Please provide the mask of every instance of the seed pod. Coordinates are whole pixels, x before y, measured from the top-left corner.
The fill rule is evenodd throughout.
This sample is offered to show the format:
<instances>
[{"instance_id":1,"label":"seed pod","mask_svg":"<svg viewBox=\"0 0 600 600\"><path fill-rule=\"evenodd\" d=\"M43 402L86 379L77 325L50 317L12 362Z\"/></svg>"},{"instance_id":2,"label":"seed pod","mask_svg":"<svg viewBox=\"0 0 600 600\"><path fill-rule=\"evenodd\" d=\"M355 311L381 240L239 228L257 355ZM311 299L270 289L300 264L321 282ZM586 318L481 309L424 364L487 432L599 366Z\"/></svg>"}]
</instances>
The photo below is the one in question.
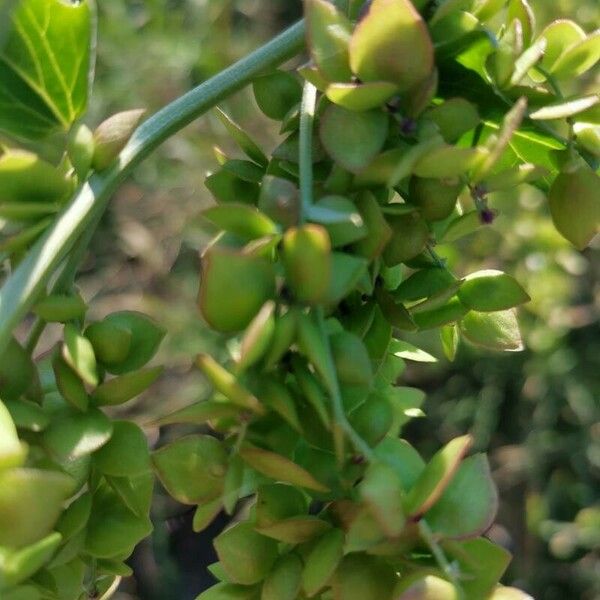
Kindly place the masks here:
<instances>
[{"instance_id":1,"label":"seed pod","mask_svg":"<svg viewBox=\"0 0 600 600\"><path fill-rule=\"evenodd\" d=\"M373 374L370 359L366 348L362 340L357 335L344 331L330 336L330 341L331 349L336 369L340 382L350 385L367 386L371 385Z\"/></svg>"},{"instance_id":2,"label":"seed pod","mask_svg":"<svg viewBox=\"0 0 600 600\"><path fill-rule=\"evenodd\" d=\"M550 212L556 229L579 250L584 250L600 229L600 177L586 164L581 163L573 170L561 173L554 182L549 193Z\"/></svg>"},{"instance_id":3,"label":"seed pod","mask_svg":"<svg viewBox=\"0 0 600 600\"><path fill-rule=\"evenodd\" d=\"M285 268L287 282L299 302L310 304L318 304L325 298L330 284L331 274L331 243L328 233L322 226L311 224L288 230L284 237L283 243L282 260Z\"/></svg>"},{"instance_id":4,"label":"seed pod","mask_svg":"<svg viewBox=\"0 0 600 600\"><path fill-rule=\"evenodd\" d=\"M94 132L94 152L92 161L92 165L95 170L100 171L105 169L110 166L127 143L140 122L145 113L145 109L135 109L118 113L110 117L100 124Z\"/></svg>"},{"instance_id":5,"label":"seed pod","mask_svg":"<svg viewBox=\"0 0 600 600\"><path fill-rule=\"evenodd\" d=\"M129 353L132 340L132 332L128 329L107 321L100 321L90 324L85 331L85 335L90 341L94 349L94 352L98 360L105 365L119 364L126 359Z\"/></svg>"},{"instance_id":6,"label":"seed pod","mask_svg":"<svg viewBox=\"0 0 600 600\"><path fill-rule=\"evenodd\" d=\"M0 397L4 400L16 400L27 391L32 383L37 377L37 372L30 356L21 345L17 342L15 338L11 337L6 348L0 355Z\"/></svg>"},{"instance_id":7,"label":"seed pod","mask_svg":"<svg viewBox=\"0 0 600 600\"><path fill-rule=\"evenodd\" d=\"M289 111L290 107L300 102L302 94L302 88L296 77L291 73L279 70L256 78L253 83L253 90L255 99L261 111L269 118L280 121L284 119Z\"/></svg>"},{"instance_id":8,"label":"seed pod","mask_svg":"<svg viewBox=\"0 0 600 600\"><path fill-rule=\"evenodd\" d=\"M405 262L414 258L423 251L429 238L429 230L426 223L422 218L410 215L390 217L388 220L393 232L392 237L385 249L383 255L385 262L387 266L393 266Z\"/></svg>"},{"instance_id":9,"label":"seed pod","mask_svg":"<svg viewBox=\"0 0 600 600\"><path fill-rule=\"evenodd\" d=\"M448 182L438 179L425 179L417 177L412 177L410 183L410 201L418 207L422 217L428 221L434 221L443 220L451 215L455 207L458 196L463 186L459 183Z\"/></svg>"},{"instance_id":10,"label":"seed pod","mask_svg":"<svg viewBox=\"0 0 600 600\"><path fill-rule=\"evenodd\" d=\"M203 257L203 269L198 302L203 317L214 329L224 332L238 331L247 327L263 305L275 292L275 275L273 265L266 259L247 255L224 248L212 247L207 250Z\"/></svg>"},{"instance_id":11,"label":"seed pod","mask_svg":"<svg viewBox=\"0 0 600 600\"><path fill-rule=\"evenodd\" d=\"M54 294L48 296L36 304L33 309L34 313L47 322L65 322L82 318L87 310L87 305L79 294L73 295L66 295Z\"/></svg>"},{"instance_id":12,"label":"seed pod","mask_svg":"<svg viewBox=\"0 0 600 600\"><path fill-rule=\"evenodd\" d=\"M409 0L373 0L369 5L366 13L355 28L350 44L350 64L353 72L363 81L389 81L397 85L402 91L411 88L428 77L433 69L434 64L433 47L427 28L421 16L416 10Z\"/></svg>"},{"instance_id":13,"label":"seed pod","mask_svg":"<svg viewBox=\"0 0 600 600\"><path fill-rule=\"evenodd\" d=\"M67 150L69 158L79 179L84 180L89 172L92 162L95 150L95 144L94 135L88 127L84 124L79 124L72 128L69 134Z\"/></svg>"},{"instance_id":14,"label":"seed pod","mask_svg":"<svg viewBox=\"0 0 600 600\"><path fill-rule=\"evenodd\" d=\"M251 523L247 522L241 522L226 530L214 539L214 545L220 561L227 575L233 582L245 585L251 585L262 581L270 572L277 558L277 542L255 532Z\"/></svg>"},{"instance_id":15,"label":"seed pod","mask_svg":"<svg viewBox=\"0 0 600 600\"><path fill-rule=\"evenodd\" d=\"M298 225L300 207L299 190L291 181L270 175L266 175L262 181L258 203L258 208L265 214L276 222L286 228Z\"/></svg>"},{"instance_id":16,"label":"seed pod","mask_svg":"<svg viewBox=\"0 0 600 600\"><path fill-rule=\"evenodd\" d=\"M395 600L459 600L460 596L458 590L449 582L434 575L423 575L418 572L402 579L395 589L393 596Z\"/></svg>"}]
</instances>

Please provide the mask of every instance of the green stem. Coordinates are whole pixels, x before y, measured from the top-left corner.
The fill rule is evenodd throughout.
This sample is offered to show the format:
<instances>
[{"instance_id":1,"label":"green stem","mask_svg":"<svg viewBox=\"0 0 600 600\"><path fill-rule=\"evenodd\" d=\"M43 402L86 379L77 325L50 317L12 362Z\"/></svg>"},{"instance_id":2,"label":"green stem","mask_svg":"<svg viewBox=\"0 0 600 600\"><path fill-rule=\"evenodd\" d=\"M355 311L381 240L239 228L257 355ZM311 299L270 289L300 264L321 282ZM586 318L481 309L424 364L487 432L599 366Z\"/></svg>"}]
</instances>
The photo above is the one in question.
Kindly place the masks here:
<instances>
[{"instance_id":1,"label":"green stem","mask_svg":"<svg viewBox=\"0 0 600 600\"><path fill-rule=\"evenodd\" d=\"M344 408L339 383L336 376L328 387L332 399L335 421L339 425L355 448L357 452L370 462L374 460L374 453L371 447L367 443L354 429L348 420ZM317 324L325 342L328 354L328 362L333 366L333 358L329 342L326 331L323 308L319 307L315 310L317 318ZM331 370L335 371L334 366Z\"/></svg>"},{"instance_id":2,"label":"green stem","mask_svg":"<svg viewBox=\"0 0 600 600\"><path fill-rule=\"evenodd\" d=\"M150 118L138 128L114 165L107 170L92 176L76 193L74 197L7 280L0 291L0 353L4 349L13 330L23 318L44 289L52 275L84 232L94 224L106 209L110 198L125 178L149 155L166 140L230 95L247 85L259 74L275 67L297 54L304 46L304 21L295 25L240 61L168 105Z\"/></svg>"},{"instance_id":3,"label":"green stem","mask_svg":"<svg viewBox=\"0 0 600 600\"><path fill-rule=\"evenodd\" d=\"M299 159L300 181L301 211L301 221L305 221L309 208L313 202L313 159L312 152L313 140L314 120L316 108L317 90L315 86L309 82L305 82L304 87L301 107L299 133Z\"/></svg>"},{"instance_id":4,"label":"green stem","mask_svg":"<svg viewBox=\"0 0 600 600\"><path fill-rule=\"evenodd\" d=\"M419 530L422 538L427 544L440 568L455 587L459 594L459 599L464 600L464 592L462 589L460 582L454 569L446 557L442 549L426 521L423 519L419 521Z\"/></svg>"}]
</instances>

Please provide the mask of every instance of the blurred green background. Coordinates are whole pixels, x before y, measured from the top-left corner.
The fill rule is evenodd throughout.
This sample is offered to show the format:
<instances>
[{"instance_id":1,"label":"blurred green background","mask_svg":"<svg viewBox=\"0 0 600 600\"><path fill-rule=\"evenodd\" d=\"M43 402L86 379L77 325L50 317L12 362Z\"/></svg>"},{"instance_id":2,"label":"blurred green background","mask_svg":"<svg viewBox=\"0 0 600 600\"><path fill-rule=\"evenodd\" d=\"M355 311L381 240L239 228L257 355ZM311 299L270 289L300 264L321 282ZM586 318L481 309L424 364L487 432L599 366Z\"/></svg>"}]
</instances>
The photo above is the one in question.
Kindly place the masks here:
<instances>
[{"instance_id":1,"label":"blurred green background","mask_svg":"<svg viewBox=\"0 0 600 600\"><path fill-rule=\"evenodd\" d=\"M450 438L470 430L476 437L478 449L488 449L502 499L498 525L489 534L516 555L506 581L528 590L538 600L600 600L600 338L597 321L600 304L600 243L580 255L553 230L544 196L527 187L495 197L492 203L501 215L494 226L468 238L448 254L452 268L460 275L481 268L502 268L518 276L534 300L520 312L528 349L520 354L496 355L462 347L455 362L412 367L405 376L406 382L428 390L427 417L412 423L404 434L428 456ZM117 193L94 241L79 283L96 317L121 308L145 310L165 325L170 333L159 357L169 370L153 391L125 412L140 422L202 398L205 386L190 364L198 350L218 351L222 340L205 329L195 310L199 254L207 239L198 213L212 201L203 184L206 173L216 167L213 146L237 154L217 120L208 115L165 144ZM143 106L152 112L261 44L301 15L301 0L113 0L99 3L99 56L90 125L119 110ZM200 536L191 533L191 514L159 494L155 506L156 533L134 555L135 577L123 584L118 600L183 600L193 598L208 581L204 566L211 561L210 532ZM551 19L566 16L576 20L589 31L600 26L600 3L596 0L537 0L538 30ZM250 92L242 92L224 105L268 150L276 146L277 129L258 112ZM437 356L442 356L437 340L421 334L414 339ZM598 90L600 74L585 84Z\"/></svg>"}]
</instances>

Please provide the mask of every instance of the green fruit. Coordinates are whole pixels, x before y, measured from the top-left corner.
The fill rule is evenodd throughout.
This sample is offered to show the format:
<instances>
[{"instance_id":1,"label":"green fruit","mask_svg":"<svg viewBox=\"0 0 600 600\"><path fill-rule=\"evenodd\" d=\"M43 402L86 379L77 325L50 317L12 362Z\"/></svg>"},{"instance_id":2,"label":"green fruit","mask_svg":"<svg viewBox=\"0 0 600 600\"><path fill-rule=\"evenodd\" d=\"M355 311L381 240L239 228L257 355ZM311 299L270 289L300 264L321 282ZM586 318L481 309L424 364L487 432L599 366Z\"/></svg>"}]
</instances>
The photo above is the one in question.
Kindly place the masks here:
<instances>
[{"instance_id":1,"label":"green fruit","mask_svg":"<svg viewBox=\"0 0 600 600\"><path fill-rule=\"evenodd\" d=\"M422 217L428 221L434 221L443 220L450 216L454 210L459 193L463 186L459 183L453 184L437 179L427 179L416 177L412 177L410 183L409 197L411 203L417 206Z\"/></svg>"},{"instance_id":2,"label":"green fruit","mask_svg":"<svg viewBox=\"0 0 600 600\"><path fill-rule=\"evenodd\" d=\"M212 247L203 255L203 265L198 302L203 318L216 330L224 332L232 332L241 330L248 326L265 302L273 296L275 291L275 274L273 265L267 259L247 255L224 248Z\"/></svg>"},{"instance_id":3,"label":"green fruit","mask_svg":"<svg viewBox=\"0 0 600 600\"><path fill-rule=\"evenodd\" d=\"M549 200L550 210L556 229L579 250L584 250L600 229L600 178L587 164L580 164L572 171L562 173L555 179L549 194Z\"/></svg>"},{"instance_id":4,"label":"green fruit","mask_svg":"<svg viewBox=\"0 0 600 600\"><path fill-rule=\"evenodd\" d=\"M384 260L387 266L393 266L411 260L420 254L425 248L430 236L429 230L425 220L414 215L406 215L390 217L388 221L392 228L393 234L383 253Z\"/></svg>"},{"instance_id":5,"label":"green fruit","mask_svg":"<svg viewBox=\"0 0 600 600\"><path fill-rule=\"evenodd\" d=\"M228 529L215 538L214 543L217 554L225 572L232 582L245 585L252 585L260 582L269 574L277 558L277 542L255 532L252 524L248 522L241 522Z\"/></svg>"},{"instance_id":6,"label":"green fruit","mask_svg":"<svg viewBox=\"0 0 600 600\"><path fill-rule=\"evenodd\" d=\"M330 284L331 272L331 244L328 232L321 226L311 224L287 230L283 242L282 261L284 265L288 285L299 302L310 304L318 304L325 298Z\"/></svg>"}]
</instances>

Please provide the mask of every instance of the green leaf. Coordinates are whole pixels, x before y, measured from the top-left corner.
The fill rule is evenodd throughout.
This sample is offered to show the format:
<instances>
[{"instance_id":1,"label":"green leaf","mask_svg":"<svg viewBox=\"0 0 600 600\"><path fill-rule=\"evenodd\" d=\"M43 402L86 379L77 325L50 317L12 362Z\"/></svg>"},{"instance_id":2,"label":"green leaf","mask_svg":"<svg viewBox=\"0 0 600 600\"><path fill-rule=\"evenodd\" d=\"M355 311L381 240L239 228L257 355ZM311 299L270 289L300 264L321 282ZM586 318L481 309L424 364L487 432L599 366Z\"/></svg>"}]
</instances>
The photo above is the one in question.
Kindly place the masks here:
<instances>
[{"instance_id":1,"label":"green leaf","mask_svg":"<svg viewBox=\"0 0 600 600\"><path fill-rule=\"evenodd\" d=\"M77 3L66 3L60 0L21 0L12 17L13 23L5 43L0 49L0 130L16 137L31 139L39 139L57 130L66 131L86 110L94 62L93 49L95 41L95 8L90 0Z\"/></svg>"},{"instance_id":2,"label":"green leaf","mask_svg":"<svg viewBox=\"0 0 600 600\"><path fill-rule=\"evenodd\" d=\"M431 459L407 495L404 502L406 513L413 518L424 516L440 498L450 484L458 469L465 455L473 443L472 437L468 435L453 439Z\"/></svg>"},{"instance_id":3,"label":"green leaf","mask_svg":"<svg viewBox=\"0 0 600 600\"><path fill-rule=\"evenodd\" d=\"M42 319L48 322L65 322L82 318L85 314L87 307L85 302L79 294L66 295L60 294L52 294L43 299L33 308L33 312Z\"/></svg>"},{"instance_id":4,"label":"green leaf","mask_svg":"<svg viewBox=\"0 0 600 600\"><path fill-rule=\"evenodd\" d=\"M217 439L207 435L191 435L180 439L161 448L153 453L152 460L157 475L166 490L177 500L185 504L199 504L212 500L221 494L223 487L227 464L227 455L221 443Z\"/></svg>"},{"instance_id":5,"label":"green leaf","mask_svg":"<svg viewBox=\"0 0 600 600\"><path fill-rule=\"evenodd\" d=\"M223 507L222 505L221 498L217 498L213 500L198 506L194 514L193 521L193 531L199 533L206 529L211 524L221 511Z\"/></svg>"},{"instance_id":6,"label":"green leaf","mask_svg":"<svg viewBox=\"0 0 600 600\"><path fill-rule=\"evenodd\" d=\"M26 580L33 575L47 563L53 556L61 542L62 536L58 533L53 533L32 545L16 551L10 551L2 556L2 583L10 587L18 584Z\"/></svg>"},{"instance_id":7,"label":"green leaf","mask_svg":"<svg viewBox=\"0 0 600 600\"><path fill-rule=\"evenodd\" d=\"M243 129L224 112L217 107L216 112L217 116L228 132L245 154L251 159L259 165L265 167L268 165L268 159L262 150Z\"/></svg>"},{"instance_id":8,"label":"green leaf","mask_svg":"<svg viewBox=\"0 0 600 600\"><path fill-rule=\"evenodd\" d=\"M42 431L48 426L50 419L41 407L37 404L33 402L21 399L22 400L8 400L4 403L16 427L20 429L25 429L37 433Z\"/></svg>"},{"instance_id":9,"label":"green leaf","mask_svg":"<svg viewBox=\"0 0 600 600\"><path fill-rule=\"evenodd\" d=\"M552 66L550 71L555 77L564 78L579 77L594 66L600 59L600 32L598 31L591 34L585 39L570 46L565 50Z\"/></svg>"},{"instance_id":10,"label":"green leaf","mask_svg":"<svg viewBox=\"0 0 600 600\"><path fill-rule=\"evenodd\" d=\"M122 404L137 396L146 390L156 381L163 371L163 367L154 367L131 372L115 377L104 382L97 387L92 396L93 401L98 405L103 406L112 406Z\"/></svg>"},{"instance_id":11,"label":"green leaf","mask_svg":"<svg viewBox=\"0 0 600 600\"><path fill-rule=\"evenodd\" d=\"M333 581L334 597L340 600L380 600L392 597L392 591L398 578L393 568L378 558L358 553L353 553L345 556L338 568Z\"/></svg>"},{"instance_id":12,"label":"green leaf","mask_svg":"<svg viewBox=\"0 0 600 600\"><path fill-rule=\"evenodd\" d=\"M234 234L244 239L250 240L277 233L278 229L274 222L256 208L243 204L233 202L209 208L202 212L202 216L221 229Z\"/></svg>"},{"instance_id":13,"label":"green leaf","mask_svg":"<svg viewBox=\"0 0 600 600\"><path fill-rule=\"evenodd\" d=\"M394 83L403 91L411 88L427 78L433 69L434 60L432 43L424 21L409 0L374 0L369 5L365 15L356 26L350 44L350 62L353 72L363 81L388 81Z\"/></svg>"},{"instance_id":14,"label":"green leaf","mask_svg":"<svg viewBox=\"0 0 600 600\"><path fill-rule=\"evenodd\" d=\"M495 485L492 479L487 458L482 454L478 454L465 459L440 498L426 514L427 522L435 534L446 538L457 539L469 538L485 533L492 524L498 508L498 496Z\"/></svg>"},{"instance_id":15,"label":"green leaf","mask_svg":"<svg viewBox=\"0 0 600 600\"><path fill-rule=\"evenodd\" d=\"M348 198L341 196L325 196L316 203L311 205L307 211L307 220L323 225L327 230L330 236L332 247L338 247L345 246L364 238L367 232L361 216L353 202Z\"/></svg>"},{"instance_id":16,"label":"green leaf","mask_svg":"<svg viewBox=\"0 0 600 600\"><path fill-rule=\"evenodd\" d=\"M103 322L131 333L131 340L126 358L114 364L106 365L108 371L118 375L131 372L141 368L152 359L164 337L166 332L157 322L142 313L131 311L123 311L108 315Z\"/></svg>"},{"instance_id":17,"label":"green leaf","mask_svg":"<svg viewBox=\"0 0 600 600\"><path fill-rule=\"evenodd\" d=\"M524 347L516 315L514 310L501 311L503 312L485 313L471 311L460 321L460 330L465 339L476 345L492 350L505 351L522 351Z\"/></svg>"},{"instance_id":18,"label":"green leaf","mask_svg":"<svg viewBox=\"0 0 600 600\"><path fill-rule=\"evenodd\" d=\"M352 26L348 19L329 2L325 0L309 0L306 5L307 33L311 55L321 75L327 80L337 82L349 81L352 74L350 70L348 50L352 32Z\"/></svg>"},{"instance_id":19,"label":"green leaf","mask_svg":"<svg viewBox=\"0 0 600 600\"><path fill-rule=\"evenodd\" d=\"M548 105L531 113L529 117L535 120L550 120L567 118L580 113L600 103L600 95L591 95L586 97L577 98Z\"/></svg>"},{"instance_id":20,"label":"green leaf","mask_svg":"<svg viewBox=\"0 0 600 600\"><path fill-rule=\"evenodd\" d=\"M68 178L55 167L35 154L24 150L6 149L0 155L0 203L10 202L19 203L23 202L48 203L56 202L65 198L72 188L71 183ZM2 117L0 112L0 125Z\"/></svg>"},{"instance_id":21,"label":"green leaf","mask_svg":"<svg viewBox=\"0 0 600 600\"><path fill-rule=\"evenodd\" d=\"M84 413L76 412L70 409L65 409L54 414L50 424L43 434L43 444L49 452L60 460L73 460L94 452L107 443L111 436L113 429L112 423L104 413L97 409L92 409Z\"/></svg>"},{"instance_id":22,"label":"green leaf","mask_svg":"<svg viewBox=\"0 0 600 600\"><path fill-rule=\"evenodd\" d=\"M300 102L302 94L302 88L297 78L293 74L283 71L275 71L275 72L259 77L253 81L253 90L255 99L262 112L271 119L282 121L294 105Z\"/></svg>"},{"instance_id":23,"label":"green leaf","mask_svg":"<svg viewBox=\"0 0 600 600\"><path fill-rule=\"evenodd\" d=\"M579 250L584 250L600 229L600 176L585 164L581 164L573 171L561 173L555 180L550 190L549 197L550 212L556 229Z\"/></svg>"},{"instance_id":24,"label":"green leaf","mask_svg":"<svg viewBox=\"0 0 600 600\"><path fill-rule=\"evenodd\" d=\"M257 532L275 540L289 544L300 544L305 543L321 535L331 527L329 523L313 516L300 516L283 520L264 527L257 527Z\"/></svg>"},{"instance_id":25,"label":"green leaf","mask_svg":"<svg viewBox=\"0 0 600 600\"><path fill-rule=\"evenodd\" d=\"M261 600L296 600L300 586L303 567L302 560L297 556L293 554L289 554L280 558L275 564L263 584Z\"/></svg>"},{"instance_id":26,"label":"green leaf","mask_svg":"<svg viewBox=\"0 0 600 600\"><path fill-rule=\"evenodd\" d=\"M205 591L196 598L196 600L259 600L260 596L260 588L226 583L219 583Z\"/></svg>"},{"instance_id":27,"label":"green leaf","mask_svg":"<svg viewBox=\"0 0 600 600\"><path fill-rule=\"evenodd\" d=\"M419 362L428 363L434 363L439 360L425 351L403 340L393 339L390 347L390 351L393 355L403 359Z\"/></svg>"},{"instance_id":28,"label":"green leaf","mask_svg":"<svg viewBox=\"0 0 600 600\"><path fill-rule=\"evenodd\" d=\"M241 412L239 408L227 402L215 401L201 401L154 420L153 425L162 426L176 424L189 424L200 425L212 420L216 420L224 418L238 418Z\"/></svg>"},{"instance_id":29,"label":"green leaf","mask_svg":"<svg viewBox=\"0 0 600 600\"><path fill-rule=\"evenodd\" d=\"M465 593L474 600L489 600L490 594L504 573L510 562L511 556L509 552L500 546L484 538L477 538L459 543L453 542L446 542L443 546L448 555L457 561L464 576L461 585Z\"/></svg>"},{"instance_id":30,"label":"green leaf","mask_svg":"<svg viewBox=\"0 0 600 600\"><path fill-rule=\"evenodd\" d=\"M554 64L566 49L582 41L586 38L586 32L576 23L566 19L560 19L549 24L539 35L538 40L546 40L546 49L541 62L542 67L546 70L551 70ZM536 74L536 79L546 79L542 74Z\"/></svg>"},{"instance_id":31,"label":"green leaf","mask_svg":"<svg viewBox=\"0 0 600 600\"><path fill-rule=\"evenodd\" d=\"M25 460L27 452L27 446L19 441L16 428L9 411L3 402L0 399L0 470L8 468L22 465Z\"/></svg>"},{"instance_id":32,"label":"green leaf","mask_svg":"<svg viewBox=\"0 0 600 600\"><path fill-rule=\"evenodd\" d=\"M281 455L256 447L245 445L240 451L240 455L245 462L254 469L263 474L275 480L288 483L311 490L321 492L327 492L328 488L314 478L308 471Z\"/></svg>"},{"instance_id":33,"label":"green leaf","mask_svg":"<svg viewBox=\"0 0 600 600\"><path fill-rule=\"evenodd\" d=\"M343 557L344 541L344 532L338 528L326 533L318 540L305 560L305 564L302 576L302 588L309 597L316 595L320 590L328 584Z\"/></svg>"},{"instance_id":34,"label":"green leaf","mask_svg":"<svg viewBox=\"0 0 600 600\"><path fill-rule=\"evenodd\" d=\"M447 145L432 150L418 160L415 165L413 172L419 177L440 179L456 177L465 173L480 163L480 162L488 156L484 149L478 147L472 148L464 148Z\"/></svg>"},{"instance_id":35,"label":"green leaf","mask_svg":"<svg viewBox=\"0 0 600 600\"><path fill-rule=\"evenodd\" d=\"M445 355L449 361L454 361L457 352L460 339L458 328L456 324L450 324L441 327L440 334L443 349Z\"/></svg>"},{"instance_id":36,"label":"green leaf","mask_svg":"<svg viewBox=\"0 0 600 600\"><path fill-rule=\"evenodd\" d=\"M113 421L113 433L109 442L97 451L93 457L94 465L104 474L120 477L134 477L148 472L151 468L150 458L147 439L142 430L134 423L127 421Z\"/></svg>"},{"instance_id":37,"label":"green leaf","mask_svg":"<svg viewBox=\"0 0 600 600\"><path fill-rule=\"evenodd\" d=\"M514 278L500 271L492 270L485 270L468 275L459 289L458 294L461 302L470 309L482 312L495 312L509 309L530 301L530 297Z\"/></svg>"},{"instance_id":38,"label":"green leaf","mask_svg":"<svg viewBox=\"0 0 600 600\"><path fill-rule=\"evenodd\" d=\"M106 559L118 557L128 557L140 540L148 536L152 529L152 524L147 517L139 518L125 505L120 497L107 485L103 485L94 494L91 514L87 530L85 545L85 552L95 558Z\"/></svg>"},{"instance_id":39,"label":"green leaf","mask_svg":"<svg viewBox=\"0 0 600 600\"><path fill-rule=\"evenodd\" d=\"M319 130L321 142L329 155L342 167L352 172L366 168L382 149L388 133L389 121L388 116L380 110L375 110L357 113L335 105L330 105L321 117Z\"/></svg>"},{"instance_id":40,"label":"green leaf","mask_svg":"<svg viewBox=\"0 0 600 600\"><path fill-rule=\"evenodd\" d=\"M375 448L375 453L378 459L392 468L393 468L400 479L403 491L405 492L413 488L413 487L425 469L426 464L416 450L405 440L397 438L387 437Z\"/></svg>"},{"instance_id":41,"label":"green leaf","mask_svg":"<svg viewBox=\"0 0 600 600\"><path fill-rule=\"evenodd\" d=\"M326 90L326 94L330 101L346 109L359 112L370 110L381 106L394 95L398 92L398 87L393 83L382 81L383 82L353 83L333 83L328 86Z\"/></svg>"},{"instance_id":42,"label":"green leaf","mask_svg":"<svg viewBox=\"0 0 600 600\"><path fill-rule=\"evenodd\" d=\"M217 537L214 542L215 549L225 571L233 582L246 585L251 585L262 581L270 571L277 558L277 542L254 531L252 523L246 522L241 522L228 529Z\"/></svg>"},{"instance_id":43,"label":"green leaf","mask_svg":"<svg viewBox=\"0 0 600 600\"><path fill-rule=\"evenodd\" d=\"M453 286L456 282L456 278L445 268L440 268L434 267L417 271L401 283L394 293L394 296L397 301L408 301L412 302L436 295Z\"/></svg>"},{"instance_id":44,"label":"green leaf","mask_svg":"<svg viewBox=\"0 0 600 600\"><path fill-rule=\"evenodd\" d=\"M62 510L63 503L73 491L74 483L72 478L63 473L30 469L15 468L0 472L0 546L20 548L36 542L51 532Z\"/></svg>"},{"instance_id":45,"label":"green leaf","mask_svg":"<svg viewBox=\"0 0 600 600\"><path fill-rule=\"evenodd\" d=\"M74 325L67 324L64 329L64 343L62 351L62 355L65 361L77 374L83 381L89 385L94 386L98 384L98 378L96 360L92 345L89 340L80 333Z\"/></svg>"}]
</instances>

